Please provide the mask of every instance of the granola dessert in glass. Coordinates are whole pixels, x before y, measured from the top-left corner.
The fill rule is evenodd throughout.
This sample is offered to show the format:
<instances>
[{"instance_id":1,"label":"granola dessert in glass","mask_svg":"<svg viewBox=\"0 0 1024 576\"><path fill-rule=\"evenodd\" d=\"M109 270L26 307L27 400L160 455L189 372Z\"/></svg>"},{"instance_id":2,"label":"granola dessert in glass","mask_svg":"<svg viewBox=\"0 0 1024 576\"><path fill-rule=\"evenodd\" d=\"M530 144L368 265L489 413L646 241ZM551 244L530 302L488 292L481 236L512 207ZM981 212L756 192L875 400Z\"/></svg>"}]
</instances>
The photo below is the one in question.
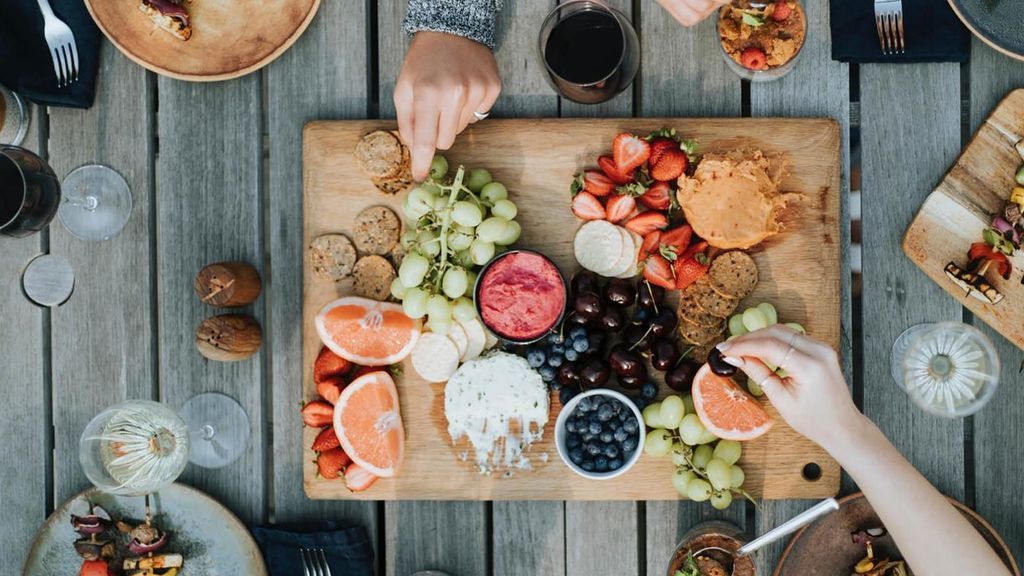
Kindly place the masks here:
<instances>
[{"instance_id":1,"label":"granola dessert in glass","mask_svg":"<svg viewBox=\"0 0 1024 576\"><path fill-rule=\"evenodd\" d=\"M708 521L694 526L684 535L670 561L667 576L756 576L756 569L750 557L734 558L729 554L715 550L717 548L735 553L745 541L741 531L734 525L720 521Z\"/></svg>"},{"instance_id":2,"label":"granola dessert in glass","mask_svg":"<svg viewBox=\"0 0 1024 576\"><path fill-rule=\"evenodd\" d=\"M768 3L764 8L752 6L750 0L739 0L723 7L719 13L718 29L724 57L730 68L744 79L755 81L769 81L784 77L794 66L806 39L807 21L803 6L798 0L792 0Z\"/></svg>"}]
</instances>

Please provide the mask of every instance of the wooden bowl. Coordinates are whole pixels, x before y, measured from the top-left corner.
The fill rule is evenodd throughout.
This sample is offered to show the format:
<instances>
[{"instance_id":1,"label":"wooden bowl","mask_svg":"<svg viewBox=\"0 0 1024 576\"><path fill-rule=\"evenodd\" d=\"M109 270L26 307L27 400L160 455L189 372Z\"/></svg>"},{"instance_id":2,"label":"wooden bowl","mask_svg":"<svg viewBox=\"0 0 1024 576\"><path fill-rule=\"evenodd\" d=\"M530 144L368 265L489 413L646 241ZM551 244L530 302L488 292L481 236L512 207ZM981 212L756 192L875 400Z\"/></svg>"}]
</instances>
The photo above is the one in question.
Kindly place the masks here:
<instances>
[{"instance_id":1,"label":"wooden bowl","mask_svg":"<svg viewBox=\"0 0 1024 576\"><path fill-rule=\"evenodd\" d=\"M863 493L856 493L840 499L840 510L819 520L798 532L787 545L774 572L774 576L805 576L809 574L850 574L855 563L864 557L864 547L852 544L850 533L859 529L883 525ZM997 553L1014 576L1022 576L1013 554L1002 538L988 522L975 512L956 500L949 499L950 503L972 524ZM887 536L872 541L877 558L902 558L891 536Z\"/></svg>"},{"instance_id":2,"label":"wooden bowl","mask_svg":"<svg viewBox=\"0 0 1024 576\"><path fill-rule=\"evenodd\" d=\"M243 76L268 64L290 47L306 29L317 11L321 0L194 0L185 3L190 12L193 32L190 40L182 41L156 26L138 8L140 0L85 0L85 4L98 26L112 43L130 59L157 74L188 81L221 81Z\"/></svg>"}]
</instances>

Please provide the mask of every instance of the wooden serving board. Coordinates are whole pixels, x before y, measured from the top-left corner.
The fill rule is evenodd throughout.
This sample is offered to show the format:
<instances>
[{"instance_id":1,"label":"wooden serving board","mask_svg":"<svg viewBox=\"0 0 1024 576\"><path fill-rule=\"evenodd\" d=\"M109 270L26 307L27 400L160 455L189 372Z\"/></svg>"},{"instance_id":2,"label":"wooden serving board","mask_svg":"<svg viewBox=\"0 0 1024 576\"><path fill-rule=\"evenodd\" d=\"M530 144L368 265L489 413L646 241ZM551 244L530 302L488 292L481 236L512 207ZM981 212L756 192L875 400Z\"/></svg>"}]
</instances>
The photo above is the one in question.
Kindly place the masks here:
<instances>
[{"instance_id":1,"label":"wooden serving board","mask_svg":"<svg viewBox=\"0 0 1024 576\"><path fill-rule=\"evenodd\" d=\"M1021 284L1024 273L1024 261L1019 252L1011 258L1013 269L1010 280L1004 280L996 274L987 274L988 279L1005 297L1000 303L993 305L981 301L965 292L944 274L944 267L952 261L962 268L966 265L968 249L972 243L982 241L982 233L989 225L994 215L1001 213L1015 185L1015 173L1022 161L1013 144L1024 136L1024 89L1017 89L1005 97L980 127L944 178L927 198L904 236L903 251L922 271L981 319L1017 346L1024 349L1024 288Z\"/></svg>"},{"instance_id":2,"label":"wooden serving board","mask_svg":"<svg viewBox=\"0 0 1024 576\"><path fill-rule=\"evenodd\" d=\"M572 239L580 223L571 212L568 188L574 174L608 151L615 135L625 130L643 134L665 127L674 127L685 137L696 139L703 152L753 148L784 156L790 167L782 189L804 195L801 207L786 231L751 251L760 269L760 283L747 302L771 301L779 311L780 320L802 323L812 335L838 347L840 334L839 127L828 119L584 119L504 120L490 119L470 127L446 155L451 166L485 167L510 190L510 198L518 205L523 234L517 246L539 250L553 259L568 278L579 269L573 255ZM530 457L535 469L508 477L479 475L470 463L458 459L465 447L452 447L443 410L443 385L427 385L407 365L398 384L406 436L405 461L398 477L378 481L369 491L351 494L342 481L317 478L311 444L317 430L305 430L303 447L305 490L314 499L424 499L677 500L670 478L672 467L670 460L642 457L634 469L614 480L594 481L579 477L561 462L555 449L553 427L560 405L555 398L543 441L533 446ZM309 123L304 130L304 245L320 234L351 231L356 215L366 207L380 204L392 206L398 214L403 196L384 196L377 191L355 162L352 152L363 133L395 127L383 121L327 121ZM824 497L838 493L840 467L821 449L778 420L768 435L745 445L741 464L746 472L745 488L758 497L777 499ZM313 398L312 363L321 346L313 318L324 305L350 291L350 286L317 279L306 264L303 309L304 357L304 399ZM815 480L804 479L802 471L807 464L817 464L822 474Z\"/></svg>"}]
</instances>

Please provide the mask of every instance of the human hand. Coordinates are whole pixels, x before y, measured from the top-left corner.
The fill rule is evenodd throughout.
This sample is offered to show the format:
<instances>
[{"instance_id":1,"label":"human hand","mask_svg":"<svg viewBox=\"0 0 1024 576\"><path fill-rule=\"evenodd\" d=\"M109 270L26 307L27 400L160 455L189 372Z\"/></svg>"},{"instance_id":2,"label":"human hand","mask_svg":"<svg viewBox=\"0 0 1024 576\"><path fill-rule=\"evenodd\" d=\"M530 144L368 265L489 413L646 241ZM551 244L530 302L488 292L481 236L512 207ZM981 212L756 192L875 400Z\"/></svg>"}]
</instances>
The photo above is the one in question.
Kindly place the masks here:
<instances>
[{"instance_id":1,"label":"human hand","mask_svg":"<svg viewBox=\"0 0 1024 576\"><path fill-rule=\"evenodd\" d=\"M435 149L446 150L453 145L456 135L477 119L473 112L487 113L493 105L501 90L496 60L490 50L482 44L456 35L421 30L414 35L394 89L394 100L401 137L410 147L412 175L417 180L423 180L428 174Z\"/></svg>"},{"instance_id":2,"label":"human hand","mask_svg":"<svg viewBox=\"0 0 1024 576\"><path fill-rule=\"evenodd\" d=\"M696 25L718 8L730 3L730 0L658 0L658 2L665 9L681 24L688 27Z\"/></svg>"},{"instance_id":3,"label":"human hand","mask_svg":"<svg viewBox=\"0 0 1024 576\"><path fill-rule=\"evenodd\" d=\"M729 342L719 343L718 348L723 354L725 361L736 366L759 384L780 414L793 429L830 451L838 448L837 441L851 437L863 418L855 406L840 367L837 353L828 345L803 335L787 327L778 324L746 334ZM777 366L785 371L787 377L781 378L768 366Z\"/></svg>"}]
</instances>

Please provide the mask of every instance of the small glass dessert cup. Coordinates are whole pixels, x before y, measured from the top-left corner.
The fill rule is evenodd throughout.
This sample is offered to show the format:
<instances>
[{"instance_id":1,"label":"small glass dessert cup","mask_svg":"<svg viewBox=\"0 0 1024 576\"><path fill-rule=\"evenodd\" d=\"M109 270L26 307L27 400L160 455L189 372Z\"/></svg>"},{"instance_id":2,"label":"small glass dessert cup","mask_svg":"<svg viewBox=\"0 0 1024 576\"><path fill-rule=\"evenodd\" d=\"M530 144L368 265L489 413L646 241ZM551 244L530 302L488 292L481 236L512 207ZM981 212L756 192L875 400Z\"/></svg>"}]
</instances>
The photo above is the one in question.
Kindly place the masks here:
<instances>
[{"instance_id":1,"label":"small glass dessert cup","mask_svg":"<svg viewBox=\"0 0 1024 576\"><path fill-rule=\"evenodd\" d=\"M670 561L666 576L675 576L678 570L686 574L692 553L697 555L694 560L703 573L709 573L708 566L719 566L728 574L735 576L756 576L756 569L750 556L734 559L730 554L720 552L714 549L728 550L735 553L746 541L741 530L734 525L721 521L706 521L695 526L685 533Z\"/></svg>"},{"instance_id":2,"label":"small glass dessert cup","mask_svg":"<svg viewBox=\"0 0 1024 576\"><path fill-rule=\"evenodd\" d=\"M720 8L718 22L719 46L729 68L743 79L755 82L763 82L777 80L785 76L794 68L806 42L807 20L803 5L799 0L789 0L769 3L764 9L751 7L749 0L739 0ZM777 20L772 16L777 10L786 10L788 15L784 20Z\"/></svg>"}]
</instances>

